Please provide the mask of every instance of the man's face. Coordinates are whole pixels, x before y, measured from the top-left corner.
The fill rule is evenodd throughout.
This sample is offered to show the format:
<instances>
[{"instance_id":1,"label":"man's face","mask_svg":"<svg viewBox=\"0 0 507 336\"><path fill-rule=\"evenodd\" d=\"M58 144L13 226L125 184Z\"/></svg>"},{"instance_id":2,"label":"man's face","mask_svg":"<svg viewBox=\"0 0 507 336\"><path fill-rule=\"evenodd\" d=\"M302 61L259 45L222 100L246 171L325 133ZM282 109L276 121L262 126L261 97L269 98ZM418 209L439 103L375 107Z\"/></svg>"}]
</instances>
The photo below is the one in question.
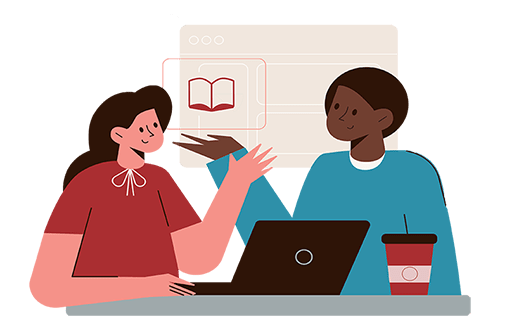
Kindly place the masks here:
<instances>
[{"instance_id":1,"label":"man's face","mask_svg":"<svg viewBox=\"0 0 507 336\"><path fill-rule=\"evenodd\" d=\"M358 93L347 87L343 86L339 86L334 97L333 101L328 113L327 122L327 126L328 130L333 137L339 140L346 141L352 141L363 137L375 132L381 132L392 123L392 114L389 110L385 109L374 110L367 101L362 98Z\"/></svg>"}]
</instances>

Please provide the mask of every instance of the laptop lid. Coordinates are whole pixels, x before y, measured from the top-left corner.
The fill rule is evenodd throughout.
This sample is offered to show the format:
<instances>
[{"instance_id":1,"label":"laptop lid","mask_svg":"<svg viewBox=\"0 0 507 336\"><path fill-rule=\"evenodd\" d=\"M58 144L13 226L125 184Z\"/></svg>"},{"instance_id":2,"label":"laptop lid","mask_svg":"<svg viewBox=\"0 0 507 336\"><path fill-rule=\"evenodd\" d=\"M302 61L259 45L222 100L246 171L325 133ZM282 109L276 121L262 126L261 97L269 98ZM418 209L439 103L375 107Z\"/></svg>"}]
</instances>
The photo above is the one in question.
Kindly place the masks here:
<instances>
[{"instance_id":1,"label":"laptop lid","mask_svg":"<svg viewBox=\"0 0 507 336\"><path fill-rule=\"evenodd\" d=\"M370 225L367 221L317 220L289 220L277 221L263 220L256 223L232 281L235 292L240 292L245 294L272 295L319 295L340 294L365 237Z\"/></svg>"}]
</instances>

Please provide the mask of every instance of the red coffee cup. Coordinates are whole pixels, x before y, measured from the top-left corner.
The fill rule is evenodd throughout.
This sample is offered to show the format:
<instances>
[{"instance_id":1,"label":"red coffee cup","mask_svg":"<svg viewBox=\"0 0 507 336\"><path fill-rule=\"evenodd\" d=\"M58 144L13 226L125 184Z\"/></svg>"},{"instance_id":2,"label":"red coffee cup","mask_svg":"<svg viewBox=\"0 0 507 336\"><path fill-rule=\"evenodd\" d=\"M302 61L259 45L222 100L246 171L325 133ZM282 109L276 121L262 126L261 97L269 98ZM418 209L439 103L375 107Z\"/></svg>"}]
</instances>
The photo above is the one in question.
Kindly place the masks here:
<instances>
[{"instance_id":1,"label":"red coffee cup","mask_svg":"<svg viewBox=\"0 0 507 336\"><path fill-rule=\"evenodd\" d=\"M434 234L384 234L381 242L385 243L387 258L391 295L427 295L428 291L431 269L433 246L437 241L437 236Z\"/></svg>"}]
</instances>

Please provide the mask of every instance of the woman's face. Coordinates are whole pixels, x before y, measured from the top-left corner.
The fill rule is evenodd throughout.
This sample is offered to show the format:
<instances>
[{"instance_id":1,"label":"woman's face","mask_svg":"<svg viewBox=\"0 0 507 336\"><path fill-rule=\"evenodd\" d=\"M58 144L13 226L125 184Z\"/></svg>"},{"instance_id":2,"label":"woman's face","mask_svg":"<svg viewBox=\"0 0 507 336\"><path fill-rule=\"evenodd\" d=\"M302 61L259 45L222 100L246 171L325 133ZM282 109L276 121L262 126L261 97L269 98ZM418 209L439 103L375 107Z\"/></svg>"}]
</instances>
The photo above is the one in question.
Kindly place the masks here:
<instances>
[{"instance_id":1,"label":"woman's face","mask_svg":"<svg viewBox=\"0 0 507 336\"><path fill-rule=\"evenodd\" d=\"M146 153L154 152L162 146L163 142L163 133L155 109L149 109L139 114L132 123L129 128L115 127L111 132L111 138L121 146L129 147Z\"/></svg>"}]
</instances>

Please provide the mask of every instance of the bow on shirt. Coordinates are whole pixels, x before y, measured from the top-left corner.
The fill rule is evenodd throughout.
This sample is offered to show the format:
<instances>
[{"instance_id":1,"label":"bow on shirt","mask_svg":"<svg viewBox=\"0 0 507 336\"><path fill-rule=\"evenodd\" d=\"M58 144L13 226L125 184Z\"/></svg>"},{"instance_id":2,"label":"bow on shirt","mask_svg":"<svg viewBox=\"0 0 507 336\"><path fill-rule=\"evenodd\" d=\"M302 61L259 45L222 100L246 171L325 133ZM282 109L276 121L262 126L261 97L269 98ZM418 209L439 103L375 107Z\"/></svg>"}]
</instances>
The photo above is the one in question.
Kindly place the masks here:
<instances>
[{"instance_id":1,"label":"bow on shirt","mask_svg":"<svg viewBox=\"0 0 507 336\"><path fill-rule=\"evenodd\" d=\"M129 193L129 189L131 186L132 191L132 195L135 196L134 186L136 186L140 188L145 186L146 184L146 179L140 174L133 169L125 169L125 170L114 176L111 181L114 186L119 188L123 186L127 183L126 190L126 195L127 197ZM125 173L125 178L124 178L122 183L117 185L114 181L116 178ZM138 184L135 179L134 173L138 175L143 181L143 183L142 184Z\"/></svg>"}]
</instances>

